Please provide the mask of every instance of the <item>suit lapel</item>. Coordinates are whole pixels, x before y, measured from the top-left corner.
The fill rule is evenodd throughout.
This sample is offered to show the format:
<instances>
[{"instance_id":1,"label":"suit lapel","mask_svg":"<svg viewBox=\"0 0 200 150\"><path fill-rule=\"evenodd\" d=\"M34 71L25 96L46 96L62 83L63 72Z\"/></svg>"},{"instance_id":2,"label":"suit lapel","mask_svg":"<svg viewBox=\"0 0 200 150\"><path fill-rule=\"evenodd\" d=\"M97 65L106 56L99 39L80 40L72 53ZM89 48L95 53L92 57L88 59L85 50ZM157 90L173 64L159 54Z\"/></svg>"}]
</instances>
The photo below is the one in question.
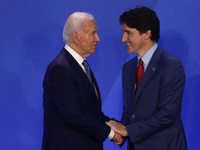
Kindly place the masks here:
<instances>
[{"instance_id":1,"label":"suit lapel","mask_svg":"<svg viewBox=\"0 0 200 150\"><path fill-rule=\"evenodd\" d=\"M132 97L133 95L133 100L136 95L135 90L136 81L135 83L135 80L136 76L137 62L137 57L136 55L134 62L133 69L131 69L132 71L131 72L131 76L132 82L130 82L134 84L131 85L131 89L133 92L131 93L133 93ZM135 101L131 101L133 107L131 108L134 108L134 105Z\"/></svg>"},{"instance_id":2,"label":"suit lapel","mask_svg":"<svg viewBox=\"0 0 200 150\"><path fill-rule=\"evenodd\" d=\"M130 102L129 100L129 105L132 111L133 106L134 108L134 104L133 100L135 96L135 77L137 65L137 57L135 57L129 62L131 63L126 64L129 66L126 66L126 71L123 72L127 74L122 75L124 76L123 78L124 82L123 80L124 83L122 84L126 87L130 87L126 89L126 88L122 90L126 90L127 91L123 91L129 94L127 95L131 97L129 97Z\"/></svg>"},{"instance_id":3,"label":"suit lapel","mask_svg":"<svg viewBox=\"0 0 200 150\"><path fill-rule=\"evenodd\" d=\"M81 80L83 80L85 83L86 87L89 87L90 91L91 90L95 97L96 97L96 94L93 87L92 86L86 74L78 63L68 51L63 48L61 51L61 53L65 56L72 66L79 76ZM98 87L96 80L95 81L95 86ZM95 80L94 74L93 76L93 72L92 74L92 75Z\"/></svg>"},{"instance_id":4,"label":"suit lapel","mask_svg":"<svg viewBox=\"0 0 200 150\"><path fill-rule=\"evenodd\" d=\"M134 100L135 104L139 98L140 95L145 86L148 82L149 80L156 70L158 66L157 62L161 59L160 58L162 50L160 47L161 46L158 46L152 57L146 70L139 85L135 96L135 102Z\"/></svg>"},{"instance_id":5,"label":"suit lapel","mask_svg":"<svg viewBox=\"0 0 200 150\"><path fill-rule=\"evenodd\" d=\"M98 85L95 77L91 69L92 77L92 79L95 87L96 89L96 91L94 91L93 87L92 90L93 88L93 93L94 93L98 101L101 103L101 97ZM92 87L92 86L91 85L91 87Z\"/></svg>"}]
</instances>

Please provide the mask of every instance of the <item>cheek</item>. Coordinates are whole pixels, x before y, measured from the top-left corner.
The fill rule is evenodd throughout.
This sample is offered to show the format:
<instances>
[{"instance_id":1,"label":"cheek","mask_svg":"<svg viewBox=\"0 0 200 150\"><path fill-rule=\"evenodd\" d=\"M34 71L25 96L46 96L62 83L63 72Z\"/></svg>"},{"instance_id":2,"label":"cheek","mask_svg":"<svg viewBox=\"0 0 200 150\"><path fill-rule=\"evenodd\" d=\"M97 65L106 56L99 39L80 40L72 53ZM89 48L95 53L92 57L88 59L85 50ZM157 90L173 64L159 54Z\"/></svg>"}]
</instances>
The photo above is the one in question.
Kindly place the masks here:
<instances>
[{"instance_id":1,"label":"cheek","mask_svg":"<svg viewBox=\"0 0 200 150\"><path fill-rule=\"evenodd\" d=\"M133 38L135 39L131 39L131 43L136 46L140 44L141 42L139 38Z\"/></svg>"},{"instance_id":2,"label":"cheek","mask_svg":"<svg viewBox=\"0 0 200 150\"><path fill-rule=\"evenodd\" d=\"M132 38L130 39L129 37L129 40L131 44L131 45L135 45L136 41Z\"/></svg>"},{"instance_id":3,"label":"cheek","mask_svg":"<svg viewBox=\"0 0 200 150\"><path fill-rule=\"evenodd\" d=\"M95 42L95 41L90 39L89 41L88 39L88 46L93 47L93 46Z\"/></svg>"},{"instance_id":4,"label":"cheek","mask_svg":"<svg viewBox=\"0 0 200 150\"><path fill-rule=\"evenodd\" d=\"M82 46L86 48L87 47L89 47L89 41L86 39L85 38L82 42Z\"/></svg>"},{"instance_id":5,"label":"cheek","mask_svg":"<svg viewBox=\"0 0 200 150\"><path fill-rule=\"evenodd\" d=\"M95 42L94 38L84 37L86 38L82 39L82 43L81 41L83 47L85 48L83 49L91 50L89 49L93 49L94 44L95 46Z\"/></svg>"}]
</instances>

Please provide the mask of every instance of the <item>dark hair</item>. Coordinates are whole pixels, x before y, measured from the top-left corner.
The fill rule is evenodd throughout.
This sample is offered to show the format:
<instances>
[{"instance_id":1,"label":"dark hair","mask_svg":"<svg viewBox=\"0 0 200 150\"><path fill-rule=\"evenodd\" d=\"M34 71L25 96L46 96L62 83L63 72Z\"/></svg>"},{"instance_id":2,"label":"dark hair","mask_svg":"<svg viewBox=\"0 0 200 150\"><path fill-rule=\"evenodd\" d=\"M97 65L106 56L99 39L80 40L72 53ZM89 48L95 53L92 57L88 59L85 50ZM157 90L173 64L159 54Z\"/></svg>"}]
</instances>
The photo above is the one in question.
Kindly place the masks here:
<instances>
[{"instance_id":1,"label":"dark hair","mask_svg":"<svg viewBox=\"0 0 200 150\"><path fill-rule=\"evenodd\" d=\"M119 20L121 24L126 24L129 28L133 28L137 29L140 33L144 33L148 31L149 30L151 30L151 37L150 39L155 42L158 42L158 40L160 37L160 22L155 12L149 8L142 6L144 7L138 7L134 9L130 9L129 11L125 11L121 16L120 14L120 18Z\"/></svg>"}]
</instances>

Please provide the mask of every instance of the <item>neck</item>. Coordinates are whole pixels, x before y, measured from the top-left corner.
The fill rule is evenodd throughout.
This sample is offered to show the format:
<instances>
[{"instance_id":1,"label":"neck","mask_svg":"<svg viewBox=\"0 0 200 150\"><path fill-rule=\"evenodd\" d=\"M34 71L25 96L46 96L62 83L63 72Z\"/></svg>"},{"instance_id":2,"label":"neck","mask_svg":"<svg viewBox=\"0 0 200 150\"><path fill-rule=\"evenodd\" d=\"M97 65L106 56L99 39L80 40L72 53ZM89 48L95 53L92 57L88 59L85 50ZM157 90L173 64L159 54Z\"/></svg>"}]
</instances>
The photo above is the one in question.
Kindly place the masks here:
<instances>
[{"instance_id":1,"label":"neck","mask_svg":"<svg viewBox=\"0 0 200 150\"><path fill-rule=\"evenodd\" d=\"M142 57L154 46L155 42L151 41L150 41L147 43L146 44L140 51L139 53L138 51L138 55L141 57Z\"/></svg>"},{"instance_id":2,"label":"neck","mask_svg":"<svg viewBox=\"0 0 200 150\"><path fill-rule=\"evenodd\" d=\"M76 43L66 43L68 46L81 56L83 59L87 57L88 56L84 56L81 49L79 47Z\"/></svg>"}]
</instances>

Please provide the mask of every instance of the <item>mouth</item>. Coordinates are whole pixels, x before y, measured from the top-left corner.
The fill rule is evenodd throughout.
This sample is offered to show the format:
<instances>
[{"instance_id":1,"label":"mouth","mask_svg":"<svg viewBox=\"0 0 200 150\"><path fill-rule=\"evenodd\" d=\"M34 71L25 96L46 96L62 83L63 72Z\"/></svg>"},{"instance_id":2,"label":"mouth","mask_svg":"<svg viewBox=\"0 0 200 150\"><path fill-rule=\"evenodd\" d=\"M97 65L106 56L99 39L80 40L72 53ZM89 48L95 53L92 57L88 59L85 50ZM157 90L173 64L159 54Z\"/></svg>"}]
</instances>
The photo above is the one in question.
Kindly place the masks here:
<instances>
[{"instance_id":1,"label":"mouth","mask_svg":"<svg viewBox=\"0 0 200 150\"><path fill-rule=\"evenodd\" d=\"M131 43L126 43L126 46L127 48L131 46Z\"/></svg>"}]
</instances>

